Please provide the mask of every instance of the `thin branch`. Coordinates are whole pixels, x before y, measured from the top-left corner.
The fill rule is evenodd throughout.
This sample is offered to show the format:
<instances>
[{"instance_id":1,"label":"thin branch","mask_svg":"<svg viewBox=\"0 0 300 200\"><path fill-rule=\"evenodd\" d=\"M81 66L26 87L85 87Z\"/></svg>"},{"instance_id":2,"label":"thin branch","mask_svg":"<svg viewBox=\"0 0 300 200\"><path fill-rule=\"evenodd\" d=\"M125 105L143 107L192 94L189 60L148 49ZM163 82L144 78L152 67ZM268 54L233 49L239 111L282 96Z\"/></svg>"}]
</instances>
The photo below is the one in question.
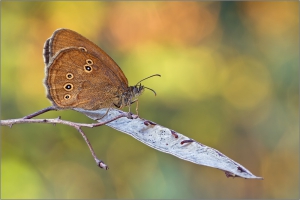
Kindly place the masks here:
<instances>
[{"instance_id":1,"label":"thin branch","mask_svg":"<svg viewBox=\"0 0 300 200\"><path fill-rule=\"evenodd\" d=\"M77 129L84 139L88 146L92 155L96 162L97 166L106 170L108 169L108 167L103 161L98 159L92 147L92 146L87 137L84 133L80 127L75 128Z\"/></svg>"},{"instance_id":2,"label":"thin branch","mask_svg":"<svg viewBox=\"0 0 300 200\"><path fill-rule=\"evenodd\" d=\"M37 123L58 124L62 124L67 125L73 127L79 131L79 132L82 136L87 144L94 159L99 167L107 170L109 168L108 167L102 160L98 159L94 151L92 146L84 132L82 131L81 127L87 127L91 128L104 125L122 117L132 117L130 114L126 113L121 113L117 116L111 119L104 122L93 123L91 124L81 123L77 123L64 120L63 119L62 121L60 117L53 119L30 119L32 118L49 111L56 110L57 110L55 107L51 106L46 108L26 116L22 118L5 120L1 120L1 126L8 126L11 128L14 124L31 123Z\"/></svg>"},{"instance_id":3,"label":"thin branch","mask_svg":"<svg viewBox=\"0 0 300 200\"><path fill-rule=\"evenodd\" d=\"M44 109L38 111L29 115L26 116L22 119L30 119L37 116L49 111L53 110L57 110L58 109L53 106L49 106L51 107L48 107Z\"/></svg>"},{"instance_id":4,"label":"thin branch","mask_svg":"<svg viewBox=\"0 0 300 200\"><path fill-rule=\"evenodd\" d=\"M1 120L1 124L0 125L12 127L12 125L16 124L31 123L37 123L56 124L62 124L74 127L74 128L79 127L86 127L91 128L104 125L122 117L128 117L128 114L126 113L119 113L121 114L107 121L103 122L89 124L85 123L79 123L63 120L60 119L60 117L52 119L29 119L21 118L5 120Z\"/></svg>"}]
</instances>

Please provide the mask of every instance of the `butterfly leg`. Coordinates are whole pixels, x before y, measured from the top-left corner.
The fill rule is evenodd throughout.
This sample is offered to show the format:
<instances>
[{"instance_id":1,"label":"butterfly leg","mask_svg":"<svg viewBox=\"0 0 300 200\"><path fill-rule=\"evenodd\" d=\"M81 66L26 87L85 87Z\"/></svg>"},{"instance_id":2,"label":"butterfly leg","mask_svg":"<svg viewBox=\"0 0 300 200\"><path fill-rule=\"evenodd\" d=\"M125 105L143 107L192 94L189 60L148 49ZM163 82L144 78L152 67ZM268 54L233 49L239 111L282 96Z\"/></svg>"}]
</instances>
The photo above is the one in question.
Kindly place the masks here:
<instances>
[{"instance_id":1,"label":"butterfly leg","mask_svg":"<svg viewBox=\"0 0 300 200\"><path fill-rule=\"evenodd\" d=\"M139 102L137 98L136 103L136 113L139 117L138 110L138 102Z\"/></svg>"},{"instance_id":2,"label":"butterfly leg","mask_svg":"<svg viewBox=\"0 0 300 200\"><path fill-rule=\"evenodd\" d=\"M129 104L129 105L128 108L129 106L128 112L131 113L131 104Z\"/></svg>"},{"instance_id":3,"label":"butterfly leg","mask_svg":"<svg viewBox=\"0 0 300 200\"><path fill-rule=\"evenodd\" d=\"M136 113L139 117L138 112L138 99L136 99L130 103L129 108L129 113L130 111L130 105L136 102L137 102L136 109Z\"/></svg>"},{"instance_id":4,"label":"butterfly leg","mask_svg":"<svg viewBox=\"0 0 300 200\"><path fill-rule=\"evenodd\" d=\"M104 115L100 118L99 118L95 120L99 120L105 117L108 113L111 108L112 107L109 107Z\"/></svg>"}]
</instances>

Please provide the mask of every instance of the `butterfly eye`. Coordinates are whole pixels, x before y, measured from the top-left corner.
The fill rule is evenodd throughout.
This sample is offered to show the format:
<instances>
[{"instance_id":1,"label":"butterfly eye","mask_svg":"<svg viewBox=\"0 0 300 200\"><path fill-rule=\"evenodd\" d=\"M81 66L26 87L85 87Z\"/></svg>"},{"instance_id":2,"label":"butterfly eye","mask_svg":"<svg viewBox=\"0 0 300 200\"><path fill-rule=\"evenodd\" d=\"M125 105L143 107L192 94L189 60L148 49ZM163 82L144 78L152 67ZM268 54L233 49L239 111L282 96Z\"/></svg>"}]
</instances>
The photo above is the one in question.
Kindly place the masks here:
<instances>
[{"instance_id":1,"label":"butterfly eye","mask_svg":"<svg viewBox=\"0 0 300 200\"><path fill-rule=\"evenodd\" d=\"M72 78L74 77L72 73L67 73L66 76L66 78L70 80L70 79L74 79Z\"/></svg>"},{"instance_id":2,"label":"butterfly eye","mask_svg":"<svg viewBox=\"0 0 300 200\"><path fill-rule=\"evenodd\" d=\"M70 83L68 83L64 85L64 89L67 91L71 91L73 89L73 85Z\"/></svg>"},{"instance_id":3,"label":"butterfly eye","mask_svg":"<svg viewBox=\"0 0 300 200\"><path fill-rule=\"evenodd\" d=\"M88 65L92 65L93 63L94 62L90 59L87 59L86 62Z\"/></svg>"},{"instance_id":4,"label":"butterfly eye","mask_svg":"<svg viewBox=\"0 0 300 200\"><path fill-rule=\"evenodd\" d=\"M79 47L80 50L84 52L87 52L87 49L83 47Z\"/></svg>"},{"instance_id":5,"label":"butterfly eye","mask_svg":"<svg viewBox=\"0 0 300 200\"><path fill-rule=\"evenodd\" d=\"M66 100L67 100L71 98L71 95L67 94L64 96L65 101Z\"/></svg>"},{"instance_id":6,"label":"butterfly eye","mask_svg":"<svg viewBox=\"0 0 300 200\"><path fill-rule=\"evenodd\" d=\"M90 73L92 71L92 67L89 65L85 65L84 68L85 72Z\"/></svg>"}]
</instances>

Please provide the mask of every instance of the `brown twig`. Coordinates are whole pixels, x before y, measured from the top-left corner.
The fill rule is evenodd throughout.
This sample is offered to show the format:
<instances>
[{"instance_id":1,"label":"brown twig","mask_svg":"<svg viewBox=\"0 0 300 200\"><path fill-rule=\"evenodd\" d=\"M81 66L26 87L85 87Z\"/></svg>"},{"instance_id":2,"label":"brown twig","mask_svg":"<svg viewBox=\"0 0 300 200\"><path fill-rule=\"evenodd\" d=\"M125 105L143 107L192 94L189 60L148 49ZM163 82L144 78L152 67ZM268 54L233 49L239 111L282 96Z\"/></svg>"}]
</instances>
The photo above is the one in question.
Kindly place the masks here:
<instances>
[{"instance_id":1,"label":"brown twig","mask_svg":"<svg viewBox=\"0 0 300 200\"><path fill-rule=\"evenodd\" d=\"M26 119L30 119L34 117L42 114L49 111L53 110L57 110L57 108L53 106L49 106L51 107L48 107L33 113L22 118Z\"/></svg>"},{"instance_id":2,"label":"brown twig","mask_svg":"<svg viewBox=\"0 0 300 200\"><path fill-rule=\"evenodd\" d=\"M95 123L89 124L81 123L77 123L64 120L61 120L60 117L53 119L30 119L32 118L49 111L56 110L57 110L55 107L51 106L46 108L26 116L22 118L5 120L1 120L1 126L7 126L11 127L15 124L30 123L37 123L58 124L62 124L67 125L73 127L79 131L79 132L82 136L87 144L94 159L99 167L107 170L109 168L108 167L104 162L97 158L92 146L84 132L82 131L81 127L87 127L91 128L104 125L120 118L130 116L126 113L120 113L120 115L109 120L104 122Z\"/></svg>"}]
</instances>

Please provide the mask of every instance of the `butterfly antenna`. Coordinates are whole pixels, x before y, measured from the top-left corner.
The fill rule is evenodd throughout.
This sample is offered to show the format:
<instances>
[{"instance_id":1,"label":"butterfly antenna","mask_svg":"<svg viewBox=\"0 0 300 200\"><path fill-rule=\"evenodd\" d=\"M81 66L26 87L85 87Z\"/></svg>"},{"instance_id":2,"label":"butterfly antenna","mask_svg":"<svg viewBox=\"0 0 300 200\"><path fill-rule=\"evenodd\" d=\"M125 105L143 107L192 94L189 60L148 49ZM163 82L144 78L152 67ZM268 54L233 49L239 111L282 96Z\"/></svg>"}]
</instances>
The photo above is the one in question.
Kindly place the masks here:
<instances>
[{"instance_id":1,"label":"butterfly antenna","mask_svg":"<svg viewBox=\"0 0 300 200\"><path fill-rule=\"evenodd\" d=\"M152 89L147 87L143 87L145 88L152 91L155 95L156 97L156 92Z\"/></svg>"},{"instance_id":2,"label":"butterfly antenna","mask_svg":"<svg viewBox=\"0 0 300 200\"><path fill-rule=\"evenodd\" d=\"M153 75L152 75L141 80L137 83L135 84L137 85L143 81L147 79L152 77L157 76L161 77L161 75L159 74L155 74ZM149 89L153 91L152 89L148 88L146 89ZM155 91L154 93L156 94Z\"/></svg>"}]
</instances>

